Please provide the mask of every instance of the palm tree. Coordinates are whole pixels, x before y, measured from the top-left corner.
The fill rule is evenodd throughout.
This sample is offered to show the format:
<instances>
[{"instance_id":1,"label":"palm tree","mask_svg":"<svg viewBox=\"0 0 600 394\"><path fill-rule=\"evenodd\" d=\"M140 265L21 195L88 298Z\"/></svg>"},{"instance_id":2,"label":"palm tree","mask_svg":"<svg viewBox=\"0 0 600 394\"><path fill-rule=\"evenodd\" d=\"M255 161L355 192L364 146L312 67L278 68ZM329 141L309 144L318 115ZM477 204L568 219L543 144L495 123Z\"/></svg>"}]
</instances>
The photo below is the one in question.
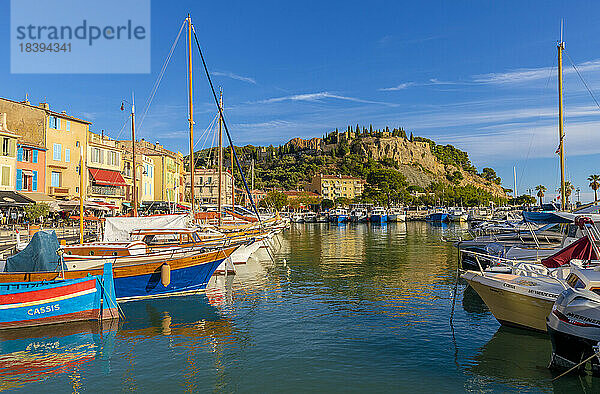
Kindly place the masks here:
<instances>
[{"instance_id":1,"label":"palm tree","mask_svg":"<svg viewBox=\"0 0 600 394\"><path fill-rule=\"evenodd\" d=\"M591 175L586 179L590 182L589 186L594 192L594 201L598 201L597 195L597 191L600 187L600 175Z\"/></svg>"},{"instance_id":2,"label":"palm tree","mask_svg":"<svg viewBox=\"0 0 600 394\"><path fill-rule=\"evenodd\" d=\"M575 190L575 187L569 182L571 181L565 181L565 199L564 204L565 202L565 207L566 209L569 204L569 198L571 195L573 190ZM558 192L560 193L561 192L561 188L558 188L557 191Z\"/></svg>"},{"instance_id":3,"label":"palm tree","mask_svg":"<svg viewBox=\"0 0 600 394\"><path fill-rule=\"evenodd\" d=\"M569 199L572 193L575 189L575 188L569 181L565 181L565 208L569 203Z\"/></svg>"},{"instance_id":4,"label":"palm tree","mask_svg":"<svg viewBox=\"0 0 600 394\"><path fill-rule=\"evenodd\" d=\"M539 185L535 187L535 189L537 192L537 197L539 197L540 201L540 208L542 205L542 200L544 196L545 191L547 190L545 186L543 185Z\"/></svg>"}]
</instances>

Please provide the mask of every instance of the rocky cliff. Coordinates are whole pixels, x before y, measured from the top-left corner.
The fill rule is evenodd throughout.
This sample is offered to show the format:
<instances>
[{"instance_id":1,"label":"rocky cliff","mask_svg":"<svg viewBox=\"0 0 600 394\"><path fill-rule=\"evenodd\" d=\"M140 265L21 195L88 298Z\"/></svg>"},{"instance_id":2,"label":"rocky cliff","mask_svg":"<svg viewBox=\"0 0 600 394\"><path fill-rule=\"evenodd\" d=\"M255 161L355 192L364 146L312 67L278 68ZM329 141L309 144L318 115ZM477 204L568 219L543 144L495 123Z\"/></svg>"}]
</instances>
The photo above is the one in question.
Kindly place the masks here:
<instances>
[{"instance_id":1,"label":"rocky cliff","mask_svg":"<svg viewBox=\"0 0 600 394\"><path fill-rule=\"evenodd\" d=\"M441 163L431 150L431 146L428 142L418 141L411 142L408 138L386 136L384 137L365 137L349 139L343 138L340 143L348 143L350 148L351 152L378 160L386 159L392 159L398 168L406 177L409 184L425 187L435 181L449 183L448 175L460 171L463 179L459 181L460 186L471 185L482 188L496 195L505 196L503 188L499 185L487 181L480 176L455 165ZM339 143L325 145L321 138L314 138L306 141L300 138L294 138L285 145L297 151L308 149L326 152L338 148Z\"/></svg>"}]
</instances>

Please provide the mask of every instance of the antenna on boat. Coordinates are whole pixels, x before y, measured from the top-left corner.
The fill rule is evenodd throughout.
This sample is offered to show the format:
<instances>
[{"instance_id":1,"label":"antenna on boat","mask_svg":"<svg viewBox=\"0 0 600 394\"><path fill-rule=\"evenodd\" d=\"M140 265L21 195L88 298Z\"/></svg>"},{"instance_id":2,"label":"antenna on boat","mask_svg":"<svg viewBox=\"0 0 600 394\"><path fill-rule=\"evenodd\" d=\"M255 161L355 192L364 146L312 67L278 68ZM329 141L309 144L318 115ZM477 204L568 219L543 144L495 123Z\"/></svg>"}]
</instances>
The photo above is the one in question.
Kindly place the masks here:
<instances>
[{"instance_id":1,"label":"antenna on boat","mask_svg":"<svg viewBox=\"0 0 600 394\"><path fill-rule=\"evenodd\" d=\"M560 162L561 180L561 197L560 201L561 207L561 211L565 210L566 206L565 195L566 197L565 178L564 146L563 102L563 91L562 68L562 53L565 48L565 44L563 40L563 20L561 19L560 41L557 42L558 58L558 85L559 107L559 146L558 150Z\"/></svg>"}]
</instances>

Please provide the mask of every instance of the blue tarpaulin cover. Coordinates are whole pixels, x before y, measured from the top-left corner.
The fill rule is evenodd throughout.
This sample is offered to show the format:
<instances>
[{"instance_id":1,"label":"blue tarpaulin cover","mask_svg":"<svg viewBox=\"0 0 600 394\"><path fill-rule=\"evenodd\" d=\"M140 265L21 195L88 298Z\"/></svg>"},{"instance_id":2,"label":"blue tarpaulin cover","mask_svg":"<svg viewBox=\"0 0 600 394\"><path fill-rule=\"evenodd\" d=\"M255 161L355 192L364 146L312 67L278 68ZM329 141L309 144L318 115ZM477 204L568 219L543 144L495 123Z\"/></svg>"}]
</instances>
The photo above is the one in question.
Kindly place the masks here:
<instances>
[{"instance_id":1,"label":"blue tarpaulin cover","mask_svg":"<svg viewBox=\"0 0 600 394\"><path fill-rule=\"evenodd\" d=\"M61 268L58 263L59 258L57 251L60 247L55 231L39 231L33 235L28 245L20 252L8 258L5 267L5 272L28 272L51 271L56 271Z\"/></svg>"}]
</instances>

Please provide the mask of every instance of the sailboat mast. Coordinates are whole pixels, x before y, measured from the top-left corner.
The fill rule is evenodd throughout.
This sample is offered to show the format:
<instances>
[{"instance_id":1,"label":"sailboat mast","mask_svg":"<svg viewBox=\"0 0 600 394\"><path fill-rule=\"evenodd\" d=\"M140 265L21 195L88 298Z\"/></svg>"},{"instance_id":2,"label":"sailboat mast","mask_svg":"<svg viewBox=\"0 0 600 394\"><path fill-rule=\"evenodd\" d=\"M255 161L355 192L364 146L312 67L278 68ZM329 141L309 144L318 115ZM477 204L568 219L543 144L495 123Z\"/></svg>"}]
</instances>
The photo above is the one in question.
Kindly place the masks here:
<instances>
[{"instance_id":1,"label":"sailboat mast","mask_svg":"<svg viewBox=\"0 0 600 394\"><path fill-rule=\"evenodd\" d=\"M84 157L83 144L80 144L80 163L79 167L80 183L80 191L79 195L80 203L80 210L79 214L80 218L80 244L84 243L84 196L83 192L84 182Z\"/></svg>"},{"instance_id":2,"label":"sailboat mast","mask_svg":"<svg viewBox=\"0 0 600 394\"><path fill-rule=\"evenodd\" d=\"M222 116L221 116L223 109L223 97L222 90L220 90L220 97L219 104L220 108L218 130L218 189L218 193L217 206L219 218L219 225L223 224L222 223L222 203L221 199L222 193L222 169L223 163L222 140Z\"/></svg>"},{"instance_id":3,"label":"sailboat mast","mask_svg":"<svg viewBox=\"0 0 600 394\"><path fill-rule=\"evenodd\" d=\"M188 85L189 129L189 151L190 163L189 167L190 171L190 179L191 185L190 194L191 204L192 220L194 223L196 219L195 200L195 171L194 148L193 127L194 123L193 118L193 109L192 86L192 46L191 35L192 31L191 16L189 13L187 18L188 24Z\"/></svg>"},{"instance_id":4,"label":"sailboat mast","mask_svg":"<svg viewBox=\"0 0 600 394\"><path fill-rule=\"evenodd\" d=\"M566 196L565 179L564 145L563 141L564 137L563 118L563 89L562 66L562 52L565 48L565 44L562 38L562 22L561 25L561 40L557 43L558 55L558 84L559 106L559 153L560 161L561 183L561 210L564 211L566 207L566 203L565 198Z\"/></svg>"},{"instance_id":5,"label":"sailboat mast","mask_svg":"<svg viewBox=\"0 0 600 394\"><path fill-rule=\"evenodd\" d=\"M234 164L234 154L233 150L234 148L232 145L231 150L231 167L232 187L232 211L236 210L235 209L235 191Z\"/></svg>"},{"instance_id":6,"label":"sailboat mast","mask_svg":"<svg viewBox=\"0 0 600 394\"><path fill-rule=\"evenodd\" d=\"M138 216L138 206L137 183L136 146L135 125L135 105L134 96L132 92L131 120L132 140L132 156L133 174L132 191L133 197L132 201L133 207L133 216L136 217Z\"/></svg>"}]
</instances>

